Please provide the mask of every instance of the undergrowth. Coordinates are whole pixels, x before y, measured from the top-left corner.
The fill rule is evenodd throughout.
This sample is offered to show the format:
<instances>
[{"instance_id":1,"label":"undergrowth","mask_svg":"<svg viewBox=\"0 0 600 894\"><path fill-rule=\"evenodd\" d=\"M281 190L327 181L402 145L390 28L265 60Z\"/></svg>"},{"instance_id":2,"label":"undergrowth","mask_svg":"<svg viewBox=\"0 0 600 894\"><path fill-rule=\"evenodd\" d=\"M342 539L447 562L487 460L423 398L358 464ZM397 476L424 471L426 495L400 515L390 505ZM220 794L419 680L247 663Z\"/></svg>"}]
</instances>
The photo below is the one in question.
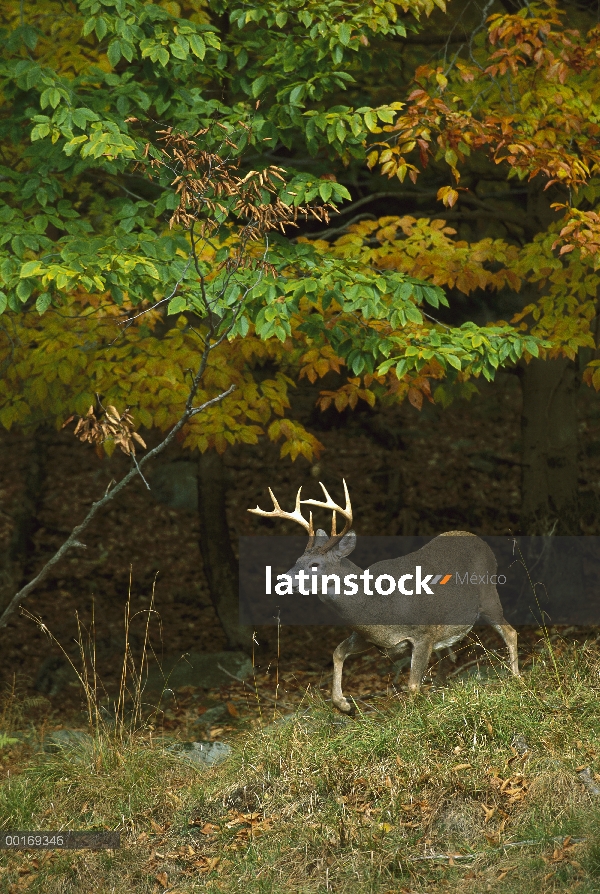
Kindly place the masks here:
<instances>
[{"instance_id":1,"label":"undergrowth","mask_svg":"<svg viewBox=\"0 0 600 894\"><path fill-rule=\"evenodd\" d=\"M410 699L406 695L373 701L373 710L350 719L339 716L316 694L308 694L296 714L239 737L226 764L207 770L184 762L142 728L117 735L100 725L89 745L30 755L0 788L0 826L1 830L120 829L122 846L118 851L4 852L0 873L0 892L125 894L190 894L197 891L226 891L235 894L349 892L388 894L404 892L526 892L575 891L586 894L600 890L600 795L592 794L600 744L600 654L595 647L570 645L557 658L548 646L526 670L522 682L502 675L483 682L472 677ZM590 766L587 788L580 772Z\"/></svg>"}]
</instances>

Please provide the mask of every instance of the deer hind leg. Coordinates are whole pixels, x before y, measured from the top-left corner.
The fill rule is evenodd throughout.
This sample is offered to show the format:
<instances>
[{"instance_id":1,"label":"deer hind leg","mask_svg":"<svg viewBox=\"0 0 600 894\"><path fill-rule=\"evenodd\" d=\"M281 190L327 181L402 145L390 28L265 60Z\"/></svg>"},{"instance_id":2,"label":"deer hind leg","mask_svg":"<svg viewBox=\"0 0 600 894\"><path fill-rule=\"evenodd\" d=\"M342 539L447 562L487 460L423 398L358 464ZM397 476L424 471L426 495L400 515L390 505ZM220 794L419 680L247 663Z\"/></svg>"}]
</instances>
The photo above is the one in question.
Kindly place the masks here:
<instances>
[{"instance_id":1,"label":"deer hind leg","mask_svg":"<svg viewBox=\"0 0 600 894\"><path fill-rule=\"evenodd\" d=\"M342 676L344 661L348 656L366 651L372 646L361 635L355 632L338 646L333 653L333 674L332 693L331 691L333 705L341 712L347 714L353 714L355 710L354 704L344 697L342 690Z\"/></svg>"},{"instance_id":2,"label":"deer hind leg","mask_svg":"<svg viewBox=\"0 0 600 894\"><path fill-rule=\"evenodd\" d=\"M440 649L435 649L434 653L437 660L435 667L436 672L435 681L435 686L441 686L445 685L451 664L456 664L456 656L452 649L447 647Z\"/></svg>"},{"instance_id":3,"label":"deer hind leg","mask_svg":"<svg viewBox=\"0 0 600 894\"><path fill-rule=\"evenodd\" d=\"M520 677L518 662L517 642L518 638L516 631L508 624L505 622L502 624L494 624L493 627L502 637L507 647L509 654L510 665L513 675Z\"/></svg>"},{"instance_id":4,"label":"deer hind leg","mask_svg":"<svg viewBox=\"0 0 600 894\"><path fill-rule=\"evenodd\" d=\"M433 646L433 641L430 639L420 639L413 642L413 647L408 686L409 693L414 696L419 692L423 678L427 669Z\"/></svg>"}]
</instances>

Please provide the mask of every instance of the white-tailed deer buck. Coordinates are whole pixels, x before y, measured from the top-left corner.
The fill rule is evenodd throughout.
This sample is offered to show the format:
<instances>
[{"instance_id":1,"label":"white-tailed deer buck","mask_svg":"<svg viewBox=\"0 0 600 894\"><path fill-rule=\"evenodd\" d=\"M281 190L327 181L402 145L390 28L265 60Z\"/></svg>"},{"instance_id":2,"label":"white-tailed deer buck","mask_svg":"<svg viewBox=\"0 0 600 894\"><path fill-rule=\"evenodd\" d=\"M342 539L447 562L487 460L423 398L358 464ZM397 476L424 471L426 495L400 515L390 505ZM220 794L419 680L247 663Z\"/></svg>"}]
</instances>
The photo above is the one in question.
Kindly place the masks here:
<instances>
[{"instance_id":1,"label":"white-tailed deer buck","mask_svg":"<svg viewBox=\"0 0 600 894\"><path fill-rule=\"evenodd\" d=\"M416 552L394 559L377 562L364 571L346 558L356 547L356 534L351 529L353 516L348 489L344 480L345 509L334 502L321 482L326 501L301 500L299 489L294 512L283 512L269 487L274 508L271 512L255 508L247 511L266 517L289 519L298 523L308 532L309 539L304 552L285 576L295 581L292 592L308 594L301 586L315 575L323 582L319 598L334 609L354 632L337 647L333 655L334 666L332 696L333 705L344 713L353 713L355 707L343 694L341 685L343 665L346 658L375 646L393 660L405 652L408 644L413 645L408 687L411 694L418 693L433 650L448 648L464 638L477 622L491 624L502 637L508 649L512 674L519 675L516 631L506 622L496 587L497 562L491 548L476 535L460 531L439 535ZM311 512L307 521L302 515L301 503L331 510L333 514L331 536L321 529L314 531ZM377 596L370 588L371 579L385 581L385 590L379 585ZM336 513L345 518L341 533L336 532ZM422 568L434 572L423 576ZM346 585L342 594L340 580Z\"/></svg>"}]
</instances>

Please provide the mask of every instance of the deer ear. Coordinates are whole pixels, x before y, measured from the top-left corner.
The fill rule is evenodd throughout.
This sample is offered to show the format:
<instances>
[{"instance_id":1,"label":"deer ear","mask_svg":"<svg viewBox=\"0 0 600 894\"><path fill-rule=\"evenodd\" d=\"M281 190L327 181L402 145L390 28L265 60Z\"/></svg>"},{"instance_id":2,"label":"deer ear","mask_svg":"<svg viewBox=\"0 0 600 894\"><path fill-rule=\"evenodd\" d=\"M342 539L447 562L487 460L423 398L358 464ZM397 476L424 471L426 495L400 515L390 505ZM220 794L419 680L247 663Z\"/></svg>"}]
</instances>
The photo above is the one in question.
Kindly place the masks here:
<instances>
[{"instance_id":1,"label":"deer ear","mask_svg":"<svg viewBox=\"0 0 600 894\"><path fill-rule=\"evenodd\" d=\"M321 545L329 540L329 536L324 529L318 529L316 532L316 537L317 545Z\"/></svg>"},{"instance_id":2,"label":"deer ear","mask_svg":"<svg viewBox=\"0 0 600 894\"><path fill-rule=\"evenodd\" d=\"M351 530L346 534L336 546L332 548L331 553L334 557L340 559L346 557L355 549L357 540L355 532Z\"/></svg>"}]
</instances>

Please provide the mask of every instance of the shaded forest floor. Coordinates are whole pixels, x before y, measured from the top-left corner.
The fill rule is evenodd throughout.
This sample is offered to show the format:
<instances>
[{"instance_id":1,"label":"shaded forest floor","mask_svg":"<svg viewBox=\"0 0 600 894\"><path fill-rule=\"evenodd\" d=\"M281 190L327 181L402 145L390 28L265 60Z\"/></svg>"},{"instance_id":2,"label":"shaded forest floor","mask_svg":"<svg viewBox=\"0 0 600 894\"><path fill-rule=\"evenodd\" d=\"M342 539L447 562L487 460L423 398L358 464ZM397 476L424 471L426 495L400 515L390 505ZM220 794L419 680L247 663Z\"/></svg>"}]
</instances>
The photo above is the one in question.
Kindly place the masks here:
<instances>
[{"instance_id":1,"label":"shaded forest floor","mask_svg":"<svg viewBox=\"0 0 600 894\"><path fill-rule=\"evenodd\" d=\"M373 415L368 409L342 417L334 409L323 415L313 410L315 391L303 390L298 401L300 415L326 447L320 459L312 464L300 457L295 463L279 459L279 447L263 440L256 446L231 449L225 457L230 482L227 511L235 549L238 536L267 532L270 525L246 512L248 507L268 505L267 486L271 486L284 506L292 503L301 484L306 495L318 496L318 479L339 496L342 476L349 482L358 534L432 534L457 528L484 534L508 534L517 527L520 495L519 434L520 392L515 378L504 374L494 386L481 385L481 395L443 410L427 404L420 413L408 404ZM202 571L195 514L162 506L138 480L87 532L87 550L71 554L27 602L27 610L42 621L72 657L77 655L77 619L88 630L94 618L99 674L109 693L116 690L121 670L124 605L131 594L133 658L139 657L150 597L154 586L157 613L151 620L151 639L156 655L224 649L225 641L209 599ZM68 431L42 433L37 440L25 439L17 432L1 435L0 535L7 543L35 449L44 453L45 480L40 494L33 551L24 574L29 578L84 515L87 506L127 469L128 459L118 454L102 461ZM308 688L329 688L331 653L344 634L333 628L282 628L279 636L273 627L256 631L256 684L270 705L275 698L292 709ZM76 685L67 685L54 695L43 678L59 652L29 618L16 617L2 634L0 674L7 684L17 675L23 695L46 694L46 723L58 726L81 717L81 695ZM581 488L583 533L599 532L600 442L600 410L592 394L581 393ZM258 717L256 699L245 687L233 686L201 697L183 694L163 719L167 728L189 736L190 712L196 714L220 701L231 704L230 722L216 726L218 736L234 730L241 715ZM345 688L362 698L403 685L402 675L377 653L348 661ZM481 640L473 636L459 652L459 664L474 663L489 648L505 655L494 632L484 631ZM533 656L539 633L523 630L520 643L524 656ZM570 631L580 642L590 638L589 631ZM183 453L175 447L164 460L182 459ZM283 522L276 533L299 533Z\"/></svg>"}]
</instances>

